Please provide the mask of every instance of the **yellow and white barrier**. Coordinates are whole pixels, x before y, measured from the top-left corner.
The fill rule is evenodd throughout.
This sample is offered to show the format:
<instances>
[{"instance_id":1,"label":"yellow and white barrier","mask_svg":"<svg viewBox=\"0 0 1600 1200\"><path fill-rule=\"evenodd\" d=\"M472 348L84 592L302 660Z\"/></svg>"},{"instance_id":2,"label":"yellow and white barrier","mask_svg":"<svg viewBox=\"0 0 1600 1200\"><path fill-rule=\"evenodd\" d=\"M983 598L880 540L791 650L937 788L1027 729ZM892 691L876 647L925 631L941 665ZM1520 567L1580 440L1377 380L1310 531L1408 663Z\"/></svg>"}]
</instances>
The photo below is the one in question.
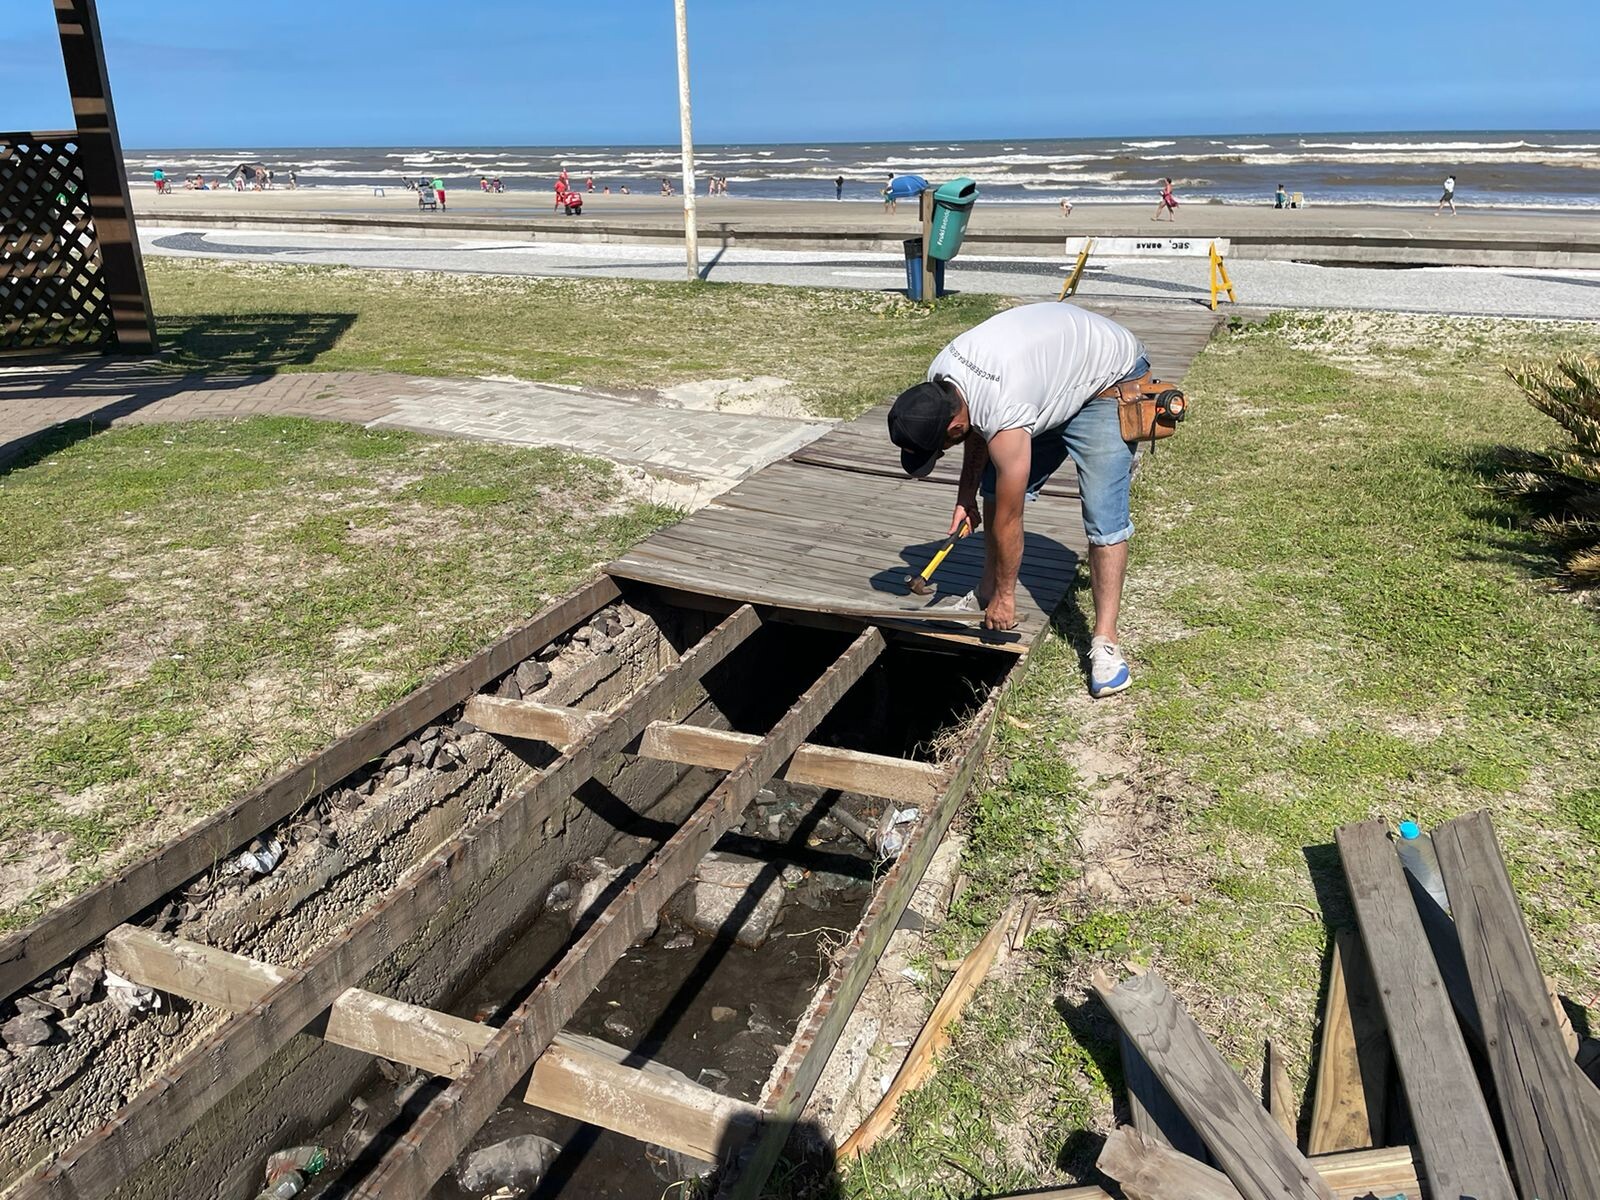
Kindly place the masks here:
<instances>
[{"instance_id":1,"label":"yellow and white barrier","mask_svg":"<svg viewBox=\"0 0 1600 1200\"><path fill-rule=\"evenodd\" d=\"M1210 306L1215 312L1220 297L1224 292L1229 302L1236 302L1235 290L1224 264L1231 245L1227 238L1159 237L1076 237L1065 239L1066 256L1076 258L1058 298L1063 301L1070 295L1075 295L1090 255L1097 252L1106 257L1208 257L1210 269Z\"/></svg>"}]
</instances>

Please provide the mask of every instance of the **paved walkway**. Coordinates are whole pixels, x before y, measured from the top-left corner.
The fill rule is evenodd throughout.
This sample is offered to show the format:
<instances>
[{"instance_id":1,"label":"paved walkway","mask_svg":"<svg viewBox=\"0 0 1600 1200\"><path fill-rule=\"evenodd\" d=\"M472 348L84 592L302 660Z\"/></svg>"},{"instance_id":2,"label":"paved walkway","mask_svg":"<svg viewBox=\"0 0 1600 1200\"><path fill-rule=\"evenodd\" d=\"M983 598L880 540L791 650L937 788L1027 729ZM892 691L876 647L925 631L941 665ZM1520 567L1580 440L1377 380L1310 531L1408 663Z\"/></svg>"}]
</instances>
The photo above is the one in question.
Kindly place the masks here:
<instances>
[{"instance_id":1,"label":"paved walkway","mask_svg":"<svg viewBox=\"0 0 1600 1200\"><path fill-rule=\"evenodd\" d=\"M799 448L828 429L828 423L674 408L639 399L516 381L432 379L393 374L344 372L272 375L175 375L156 372L135 361L96 357L38 365L0 366L0 467L15 458L32 438L65 421L87 421L97 426L265 415L290 415L483 439L519 445L556 447L603 457L689 487L678 497L689 503L721 493L746 474Z\"/></svg>"}]
</instances>

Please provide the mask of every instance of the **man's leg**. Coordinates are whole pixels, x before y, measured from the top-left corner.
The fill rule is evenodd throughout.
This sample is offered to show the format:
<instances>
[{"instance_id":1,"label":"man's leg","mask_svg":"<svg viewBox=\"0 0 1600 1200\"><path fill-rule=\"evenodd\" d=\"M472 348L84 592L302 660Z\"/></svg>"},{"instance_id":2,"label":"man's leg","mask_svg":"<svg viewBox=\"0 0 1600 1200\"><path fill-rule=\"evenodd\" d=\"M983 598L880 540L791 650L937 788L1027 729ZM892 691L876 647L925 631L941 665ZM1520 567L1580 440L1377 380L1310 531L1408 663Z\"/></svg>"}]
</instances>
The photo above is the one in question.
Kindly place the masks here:
<instances>
[{"instance_id":1,"label":"man's leg","mask_svg":"<svg viewBox=\"0 0 1600 1200\"><path fill-rule=\"evenodd\" d=\"M1128 559L1128 542L1124 541L1111 545L1089 545L1088 562L1095 615L1093 634L1105 638L1114 643L1118 642L1117 625Z\"/></svg>"}]
</instances>

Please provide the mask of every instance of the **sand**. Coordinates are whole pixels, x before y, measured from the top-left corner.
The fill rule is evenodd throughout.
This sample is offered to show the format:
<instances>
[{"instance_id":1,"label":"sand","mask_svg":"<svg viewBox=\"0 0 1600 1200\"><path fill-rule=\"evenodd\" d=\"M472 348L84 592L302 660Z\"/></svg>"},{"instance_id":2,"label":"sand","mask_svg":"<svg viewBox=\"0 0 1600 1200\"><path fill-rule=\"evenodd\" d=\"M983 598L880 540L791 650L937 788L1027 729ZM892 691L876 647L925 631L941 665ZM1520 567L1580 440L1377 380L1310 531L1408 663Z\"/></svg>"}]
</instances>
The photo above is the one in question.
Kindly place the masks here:
<instances>
[{"instance_id":1,"label":"sand","mask_svg":"<svg viewBox=\"0 0 1600 1200\"><path fill-rule=\"evenodd\" d=\"M1432 207L1332 206L1292 210L1199 203L1180 205L1176 223L1150 221L1155 205L1153 194L1150 205L1083 204L1065 219L1055 203L978 205L973 227L995 232L1114 235L1193 234L1208 236L1271 233L1309 234L1326 231L1375 236L1502 236L1521 232L1600 237L1600 216L1588 213L1531 212L1462 208L1459 216L1434 216ZM146 182L134 187L135 214L176 222L191 214L226 214L247 219L293 214L357 215L371 218L434 219L436 214L418 214L415 193L389 186L384 195L308 188L255 193L179 191L169 196L158 196ZM699 227L710 232L725 224L742 229L817 229L880 237L907 237L921 231L915 202L902 202L892 215L877 201L782 201L700 196L697 200ZM448 193L448 217L505 220L509 230L532 219L563 219L576 226L621 224L630 227L682 228L682 197L590 194L582 217L562 218L553 211L553 195L526 191L493 194L465 190Z\"/></svg>"}]
</instances>

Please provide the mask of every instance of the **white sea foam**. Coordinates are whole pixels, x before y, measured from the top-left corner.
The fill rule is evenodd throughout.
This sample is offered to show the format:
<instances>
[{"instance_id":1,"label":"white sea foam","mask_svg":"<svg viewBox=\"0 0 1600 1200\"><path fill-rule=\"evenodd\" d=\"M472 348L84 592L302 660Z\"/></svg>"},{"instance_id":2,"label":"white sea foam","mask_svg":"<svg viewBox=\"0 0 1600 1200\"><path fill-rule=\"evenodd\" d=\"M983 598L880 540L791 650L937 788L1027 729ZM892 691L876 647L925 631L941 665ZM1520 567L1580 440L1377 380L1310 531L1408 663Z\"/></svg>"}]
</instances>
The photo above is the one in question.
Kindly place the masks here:
<instances>
[{"instance_id":1,"label":"white sea foam","mask_svg":"<svg viewBox=\"0 0 1600 1200\"><path fill-rule=\"evenodd\" d=\"M1252 150L1267 149L1271 147L1271 143L1243 143L1239 144L1226 144L1228 149L1233 150ZM1219 145L1224 143L1211 142L1212 145Z\"/></svg>"},{"instance_id":2,"label":"white sea foam","mask_svg":"<svg viewBox=\"0 0 1600 1200\"><path fill-rule=\"evenodd\" d=\"M1136 149L1143 149L1160 148L1175 145L1175 141L1171 141L1153 140L1155 141L1124 141L1122 144L1126 147Z\"/></svg>"},{"instance_id":3,"label":"white sea foam","mask_svg":"<svg viewBox=\"0 0 1600 1200\"><path fill-rule=\"evenodd\" d=\"M1518 149L1535 145L1524 141L1486 142L1431 142L1425 143L1403 142L1309 142L1301 140L1299 144L1306 149L1335 149L1342 150L1420 152L1475 150Z\"/></svg>"}]
</instances>

